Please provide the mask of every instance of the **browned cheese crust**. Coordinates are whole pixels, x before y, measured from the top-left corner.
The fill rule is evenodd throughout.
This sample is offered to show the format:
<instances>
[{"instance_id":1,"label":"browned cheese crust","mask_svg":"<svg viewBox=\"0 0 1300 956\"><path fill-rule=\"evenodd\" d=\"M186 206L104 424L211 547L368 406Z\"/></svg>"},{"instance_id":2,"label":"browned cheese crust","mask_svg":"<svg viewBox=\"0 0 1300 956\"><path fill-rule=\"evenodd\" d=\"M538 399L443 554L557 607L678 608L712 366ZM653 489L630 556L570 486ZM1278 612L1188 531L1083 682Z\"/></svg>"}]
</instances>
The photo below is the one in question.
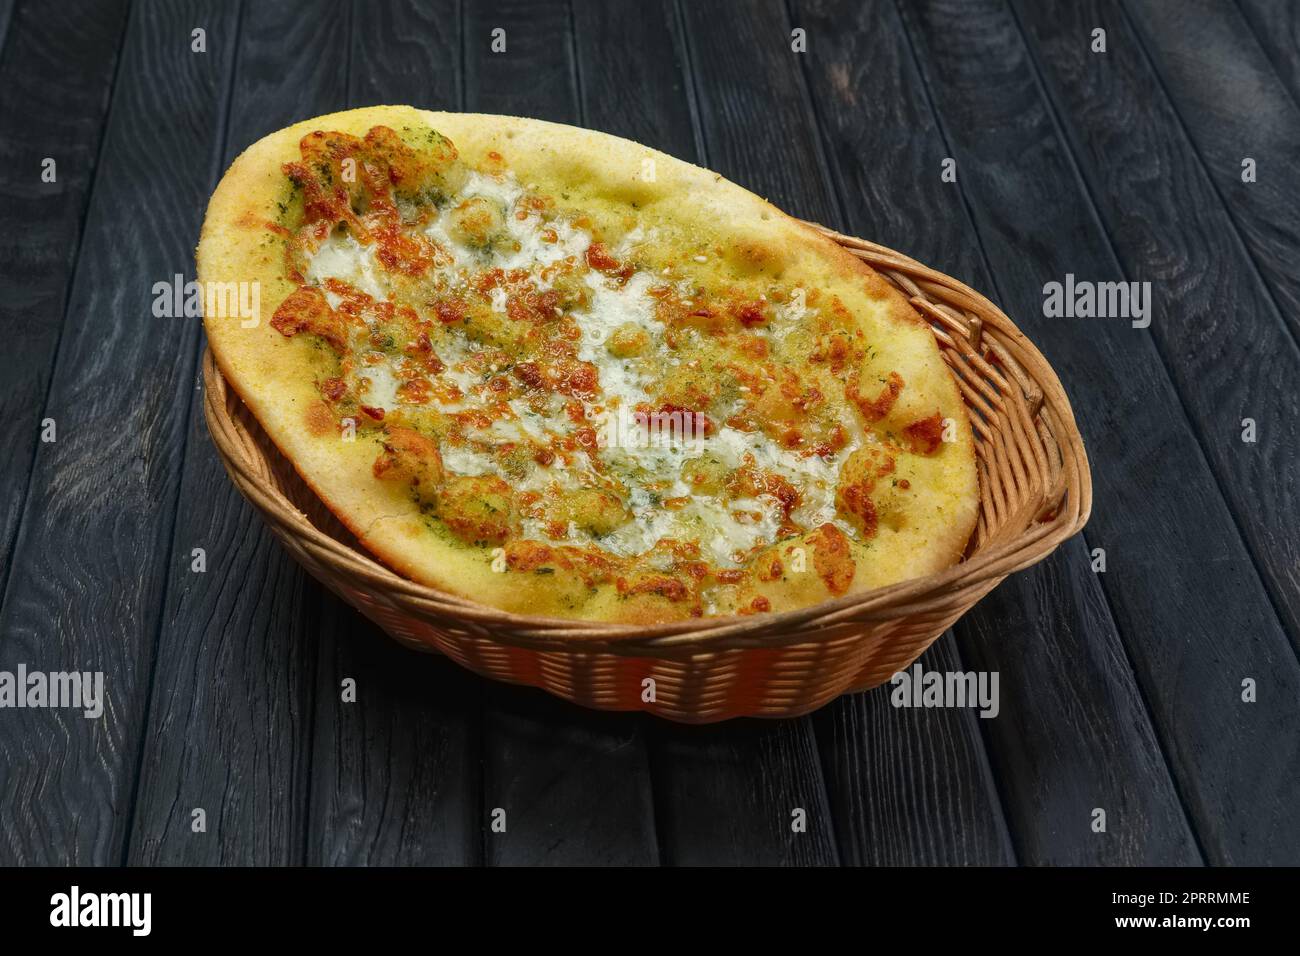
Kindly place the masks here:
<instances>
[{"instance_id":1,"label":"browned cheese crust","mask_svg":"<svg viewBox=\"0 0 1300 956\"><path fill-rule=\"evenodd\" d=\"M978 491L973 439L966 411L928 325L887 282L844 250L723 177L622 138L528 119L376 107L319 117L269 135L238 157L211 198L197 254L200 283L257 283L261 315L207 314L204 325L222 372L305 480L374 555L414 580L512 612L600 621L655 622L700 616L778 612L931 573L959 560L976 521Z\"/></svg>"}]
</instances>

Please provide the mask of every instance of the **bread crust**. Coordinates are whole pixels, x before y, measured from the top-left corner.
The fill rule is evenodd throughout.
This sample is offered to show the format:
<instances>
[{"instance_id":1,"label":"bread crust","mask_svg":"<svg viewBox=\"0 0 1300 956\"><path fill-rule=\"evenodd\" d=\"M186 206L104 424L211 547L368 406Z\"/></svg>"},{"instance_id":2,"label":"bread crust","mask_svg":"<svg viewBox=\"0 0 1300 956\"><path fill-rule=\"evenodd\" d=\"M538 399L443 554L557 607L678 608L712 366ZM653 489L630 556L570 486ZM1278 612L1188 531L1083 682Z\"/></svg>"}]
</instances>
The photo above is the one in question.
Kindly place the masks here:
<instances>
[{"instance_id":1,"label":"bread crust","mask_svg":"<svg viewBox=\"0 0 1300 956\"><path fill-rule=\"evenodd\" d=\"M300 139L312 131L338 131L361 137L372 127L424 123L452 140L466 164L477 166L499 153L521 183L535 183L604 209L633 209L640 222L675 235L697 235L724 251L735 269L761 268L783 282L838 297L875 350L874 358L853 371L874 382L895 371L905 383L885 424L920 419L937 409L950 424L948 439L934 453L905 456L910 489L891 524L864 541L844 534L852 568L847 581L819 568L839 544L814 531L770 549L784 558L782 575L763 582L759 610L781 611L935 572L960 559L976 521L978 492L973 435L963 402L927 324L894 288L849 252L721 176L630 141L597 132L518 117L430 112L402 106L378 106L317 117L268 135L245 150L231 165L211 198L196 255L200 283L258 282L261 320L250 328L237 317L204 316L209 343L222 373L302 477L366 548L387 564L413 580L511 612L612 622L653 623L699 614L699 609L651 591L629 594L609 583L590 588L570 572L500 571L499 552L438 532L406 489L375 480L375 442L342 440L324 406L304 344L273 329L267 319L299 285L285 275L284 247L272 226L280 220L288 182L281 165L298 159ZM791 557L807 571L791 573ZM803 561L790 551L803 546Z\"/></svg>"}]
</instances>

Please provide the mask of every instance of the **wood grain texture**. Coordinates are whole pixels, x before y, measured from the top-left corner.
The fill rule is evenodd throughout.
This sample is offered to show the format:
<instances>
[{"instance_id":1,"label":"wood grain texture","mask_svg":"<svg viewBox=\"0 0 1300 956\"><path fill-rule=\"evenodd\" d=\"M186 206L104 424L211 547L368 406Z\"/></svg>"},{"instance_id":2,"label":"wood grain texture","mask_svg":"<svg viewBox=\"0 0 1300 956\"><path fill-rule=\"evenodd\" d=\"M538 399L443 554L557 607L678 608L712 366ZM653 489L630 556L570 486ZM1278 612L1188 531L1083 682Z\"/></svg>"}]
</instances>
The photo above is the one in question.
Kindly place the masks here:
<instances>
[{"instance_id":1,"label":"wood grain texture","mask_svg":"<svg viewBox=\"0 0 1300 956\"><path fill-rule=\"evenodd\" d=\"M1037 591L1015 575L960 621L956 634L966 668L999 672L1003 714L980 722L995 762L1020 863L1127 863L1137 861L1184 862L1198 858L1137 690L1081 538L1074 539L1035 570L1050 590L1053 603L1034 602L1040 613L1016 614L1016 601L1032 599ZM903 250L999 298L982 253L980 232L972 226L960 186L941 181L942 161L953 156L939 128L893 4L882 0L864 5L831 2L797 3L795 18L809 29L817 52L807 60L815 102L819 105L830 162L854 231ZM1094 840L1086 827L1062 826L1064 821L1089 819L1077 802L1088 792L1106 802L1141 807L1125 828L1113 828L1111 841ZM1085 722L1076 714L1061 715L1056 702L1060 695L1086 695L1100 702ZM1078 646L1081 634L1102 650L1110 667L1080 668L1093 649ZM964 830L932 845L937 850L963 846ZM878 76L895 77L887 96L871 93ZM1022 724L1044 728L1028 747L1018 726ZM924 791L937 800L950 798L948 788L933 784ZM955 732L944 727L935 737L942 743ZM976 803L972 825L988 813ZM965 157L960 157L958 179L965 183ZM1082 793L1077 786L1081 776L1090 782Z\"/></svg>"},{"instance_id":2,"label":"wood grain texture","mask_svg":"<svg viewBox=\"0 0 1300 956\"><path fill-rule=\"evenodd\" d=\"M1047 18L1033 4L1017 8L1098 209L1130 279L1152 282L1155 308L1152 329L1212 467L1283 617L1292 626L1300 617L1300 484L1286 480L1300 456L1300 350L1279 320L1276 307L1234 231L1229 217L1126 20L1116 7L1085 3L1069 7L1061 18ZM1113 39L1103 64L1071 41L1075 33L1105 20ZM1257 422L1258 443L1241 441L1244 418ZM1178 209L1178 229L1169 229L1169 209Z\"/></svg>"},{"instance_id":3,"label":"wood grain texture","mask_svg":"<svg viewBox=\"0 0 1300 956\"><path fill-rule=\"evenodd\" d=\"M317 635L337 605L288 556L230 482L208 439L197 388L187 398L191 407L171 563L128 857L134 865L285 865L303 862ZM223 168L251 142L302 117L340 109L345 102L347 5L337 0L320 0L309 4L253 3L242 17ZM191 571L192 549L205 549L207 571ZM205 809L207 832L192 832L192 810ZM179 267L193 274L192 258ZM284 50L297 51L286 61Z\"/></svg>"},{"instance_id":4,"label":"wood grain texture","mask_svg":"<svg viewBox=\"0 0 1300 956\"><path fill-rule=\"evenodd\" d=\"M888 4L792 3L790 25L808 31L809 54L791 57L801 67L816 114L834 186L850 232L888 243L978 284L978 259L973 241L955 243L946 221L965 219L958 194L936 188L938 158L926 166L921 156L936 149L933 120L909 58L906 36ZM817 716L817 728L844 860L862 864L899 865L912 863L1007 864L1016 859L986 755L978 719L969 710L895 710L885 689L839 701ZM922 664L944 670L961 670L960 657L949 633L927 652ZM919 761L918 754L943 754L941 759Z\"/></svg>"},{"instance_id":5,"label":"wood grain texture","mask_svg":"<svg viewBox=\"0 0 1300 956\"><path fill-rule=\"evenodd\" d=\"M699 111L706 165L763 197L791 215L837 228L841 218L825 176L815 121L791 48L791 29L783 5L776 0L765 0L732 8L728 17L704 4L679 3L693 78L694 102Z\"/></svg>"},{"instance_id":6,"label":"wood grain texture","mask_svg":"<svg viewBox=\"0 0 1300 956\"><path fill-rule=\"evenodd\" d=\"M1236 6L1199 0L1173 5L1141 1L1128 6L1139 35L1135 40L1148 52L1161 82L1218 196L1218 205L1230 218L1277 308L1262 308L1251 323L1267 330L1258 347L1279 349L1289 360L1279 362L1279 374L1300 382L1300 353L1295 342L1300 333L1300 208L1300 108L1281 82ZM1274 499L1278 505L1291 507L1290 519L1274 532L1257 529L1257 544L1271 550L1263 562L1274 599L1300 652L1300 544L1293 535L1300 533L1300 495L1293 482ZM1293 473L1300 460L1300 430L1292 420L1291 444L1275 450L1275 462L1290 464ZM1243 182L1243 158L1255 160L1256 182ZM1269 327L1281 318L1291 334ZM1248 282L1252 267L1243 261L1242 281ZM1274 473L1270 484L1287 484L1284 476ZM1289 532L1290 541L1278 541Z\"/></svg>"},{"instance_id":7,"label":"wood grain texture","mask_svg":"<svg viewBox=\"0 0 1300 956\"><path fill-rule=\"evenodd\" d=\"M749 863L835 863L834 840L811 723L805 719L775 723L736 721L713 727L682 727L647 719L661 861L675 865ZM697 148L697 123L691 112L690 66L677 10L671 2L575 5L577 66L584 93L586 125L643 142L689 161L703 162ZM791 812L802 807L808 819L806 832L793 833ZM634 58L626 54L631 48L642 52Z\"/></svg>"},{"instance_id":8,"label":"wood grain texture","mask_svg":"<svg viewBox=\"0 0 1300 956\"><path fill-rule=\"evenodd\" d=\"M655 863L658 856L649 764L641 722L625 715L592 714L526 689L486 684L483 744L485 820L497 807L507 810L507 833L484 832L486 861L494 865L613 863L629 865ZM573 124L582 122L570 7L565 2L510 2L470 3L465 8L465 109L472 111L520 115ZM491 52L492 30L505 29L506 52Z\"/></svg>"},{"instance_id":9,"label":"wood grain texture","mask_svg":"<svg viewBox=\"0 0 1300 956\"><path fill-rule=\"evenodd\" d=\"M654 742L651 752L663 864L679 866L817 866L837 864L836 836L810 719L774 722L740 719L720 724L693 726L656 722L649 729ZM803 830L795 832L797 811L802 811Z\"/></svg>"},{"instance_id":10,"label":"wood grain texture","mask_svg":"<svg viewBox=\"0 0 1300 956\"><path fill-rule=\"evenodd\" d=\"M892 685L885 685L874 690L845 697L819 712L815 718L842 862L859 866L1010 865L1017 861L981 737L974 709L900 709L891 704ZM918 660L925 671L956 672L965 670L951 634L946 634Z\"/></svg>"},{"instance_id":11,"label":"wood grain texture","mask_svg":"<svg viewBox=\"0 0 1300 956\"><path fill-rule=\"evenodd\" d=\"M514 115L581 125L581 115L569 4L563 0L480 0L465 4L463 31L466 110ZM493 52L494 35L504 39L505 51Z\"/></svg>"},{"instance_id":12,"label":"wood grain texture","mask_svg":"<svg viewBox=\"0 0 1300 956\"><path fill-rule=\"evenodd\" d=\"M65 314L65 304L108 107L110 89L127 8L125 0L78 9L74 4L43 10L30 6L14 14L11 3L0 5L0 30L7 39L0 57L0 191L0 285L7 293L0 301L0 331L7 345L0 353L0 414L9 436L0 464L0 594L8 577L11 551L40 434L46 393ZM56 183L42 182L43 161L55 160Z\"/></svg>"},{"instance_id":13,"label":"wood grain texture","mask_svg":"<svg viewBox=\"0 0 1300 956\"><path fill-rule=\"evenodd\" d=\"M493 688L488 693L484 724L484 814L490 822L498 809L505 811L505 832L485 832L485 860L491 865L533 866L576 865L619 866L651 865L659 862L654 823L654 808L643 721L635 714L590 713L530 687Z\"/></svg>"},{"instance_id":14,"label":"wood grain texture","mask_svg":"<svg viewBox=\"0 0 1300 956\"><path fill-rule=\"evenodd\" d=\"M1300 7L1290 0L1237 0L1238 6L1249 23L1258 42L1295 102L1300 103Z\"/></svg>"},{"instance_id":15,"label":"wood grain texture","mask_svg":"<svg viewBox=\"0 0 1300 956\"><path fill-rule=\"evenodd\" d=\"M1292 478L1300 453L1300 357L1193 149L1126 21L1113 8L1087 3L1070 6L1050 21L1032 4L1015 7L1095 205L1128 277L1153 283L1155 309L1151 329L1216 477L1284 621L1295 621L1300 592L1295 586L1300 548L1300 486ZM1295 863L1300 860L1300 835L1291 813L1300 791L1300 673L1282 630L1251 590L1241 593L1249 613L1239 617L1224 609L1236 582L1216 572L1201 591L1178 591L1180 616L1172 618L1182 642L1170 642L1167 619L1158 638L1128 643L1159 726L1178 729L1166 745L1211 860L1236 863ZM1069 39L1105 18L1112 39L1104 70ZM1239 698L1245 678L1270 689L1257 705L1244 705ZM1202 512L1186 509L1178 514L1185 537L1204 528ZM1258 444L1241 442L1242 419L1257 420ZM1207 594L1206 619L1189 616L1187 606ZM1204 640L1189 626L1210 621ZM1193 722L1185 718L1189 706L1204 712ZM1159 564L1162 576L1184 565ZM1170 228L1170 210L1177 210L1176 229ZM1199 821L1213 821L1213 834Z\"/></svg>"},{"instance_id":16,"label":"wood grain texture","mask_svg":"<svg viewBox=\"0 0 1300 956\"><path fill-rule=\"evenodd\" d=\"M1183 412L1149 334L1124 319L1044 318L1043 284L1074 272L1080 279L1109 280L1126 277L1071 162L1070 152L1036 83L1034 67L1010 11L998 4L925 3L903 8L970 207L1009 311L1052 361L1070 393L1092 457L1096 502L1086 539L1106 551L1107 571L1099 577L1199 842L1213 863L1264 853L1280 834L1282 785L1261 779L1256 764L1266 748L1258 734L1287 724L1283 715L1239 703L1241 674L1212 665L1230 659L1277 679L1284 695L1296 666ZM1122 680L1079 692L1066 682L1047 687L1008 674L1058 712L1052 722L1025 721L1044 730L1034 746L1059 738L1060 701L1072 703L1065 712L1090 745L1083 776L1123 786L1108 797L1139 830L1131 849L1135 859L1184 860L1193 856L1176 826L1154 841L1145 832L1168 796L1144 793L1142 766L1159 764L1140 722L1132 766L1120 772L1096 751L1113 743L1142 712ZM1086 553L1067 577L1052 581L1051 562L1002 584L988 607L1007 620L1053 618L1063 595L1091 588ZM1098 645L1094 628L1050 623L1061 634L1061 649L1026 647L1035 655L1066 652L1078 675L1123 674L1115 647ZM1034 763L1016 761L999 767L1000 779L1025 781L1025 810L1039 820ZM986 628L972 618L968 658L978 660L990 645ZM1090 729L1096 701L1109 702L1118 722L1100 732ZM1079 832L1098 852L1109 853L1119 833L1111 817L1106 841ZM972 56L961 55L942 39L959 23ZM1017 731L999 752L1014 755L1025 748ZM1189 722L1184 715L1194 705L1206 719ZM1073 799L1073 814L1083 811L1084 791ZM1156 297L1155 324L1162 319L1162 290ZM1074 27L1086 40L1092 28Z\"/></svg>"},{"instance_id":17,"label":"wood grain texture","mask_svg":"<svg viewBox=\"0 0 1300 956\"><path fill-rule=\"evenodd\" d=\"M482 863L480 736L481 680L442 657L418 653L401 646L330 594L320 595L320 661L316 694L307 855L308 865L468 865ZM342 702L343 680L355 681L356 702Z\"/></svg>"},{"instance_id":18,"label":"wood grain texture","mask_svg":"<svg viewBox=\"0 0 1300 956\"><path fill-rule=\"evenodd\" d=\"M312 0L311 4L187 2L17 4L0 3L0 221L12 220L0 254L0 326L13 344L0 358L0 403L14 440L0 470L0 668L104 670L108 705L99 721L61 710L0 711L0 863L612 864L1197 863L1299 863L1300 671L1283 625L1294 628L1296 404L1294 264L1300 15L1290 3L1240 0L1244 21L1230 4L1064 5L816 0L743 4ZM1001 714L892 708L885 688L840 700L807 720L694 727L580 710L531 690L486 683L444 659L406 651L303 574L232 489L212 453L196 404L197 322L151 317L152 283L192 271L192 249L214 174L247 142L302 115L386 101L531 115L603 129L712 166L788 208L916 255L999 300L1053 362L1073 399L1093 462L1097 504L1086 535L1001 586L925 655L925 668L999 671ZM1043 318L1042 285L1069 272L1086 279L1152 279L1158 312L1149 332L1119 321ZM1233 151L1259 159L1260 182L1241 185ZM1260 445L1241 446L1238 421L1249 414L1261 422ZM1085 53L1092 25L1109 29L1107 59ZM38 445L35 426L46 413L58 420L58 444ZM59 158L59 184L39 189L39 160ZM809 54L790 53L791 27L809 30ZM941 183L938 161L956 157L960 183ZM209 53L188 52L194 26L208 30ZM191 547L207 549L208 572L190 573ZM1242 678L1259 682L1259 703L1240 703ZM189 811L207 809L208 834L192 834ZM1091 547L1107 549L1107 573L1090 571ZM506 29L507 53L489 52L492 28ZM1092 808L1107 809L1107 833L1090 831ZM505 834L488 829L496 806L508 811ZM343 679L356 680L357 703L340 700ZM807 832L791 830L794 809L807 813Z\"/></svg>"},{"instance_id":19,"label":"wood grain texture","mask_svg":"<svg viewBox=\"0 0 1300 956\"><path fill-rule=\"evenodd\" d=\"M353 15L350 61L350 107L402 104L428 109L457 110L463 106L462 21L460 0L394 0L383 4L352 0Z\"/></svg>"},{"instance_id":20,"label":"wood grain texture","mask_svg":"<svg viewBox=\"0 0 1300 956\"><path fill-rule=\"evenodd\" d=\"M312 864L350 865L471 864L482 862L480 790L481 682L450 663L399 646L353 610L322 590L318 596L326 621L319 638L307 859ZM458 6L455 2L375 4L351 1L346 35L349 39L347 107L405 102L432 108L456 108L461 70ZM353 704L342 701L343 681L354 680L358 697Z\"/></svg>"},{"instance_id":21,"label":"wood grain texture","mask_svg":"<svg viewBox=\"0 0 1300 956\"><path fill-rule=\"evenodd\" d=\"M1088 568L1085 549L1072 546L1072 553L1018 573L983 601L981 614L967 616L957 627L967 667L999 673L1001 709L996 720L987 721L991 761L1010 815L1020 862L1035 865L1104 866L1181 866L1202 864L1203 858L1123 645L1114 635L1105 598ZM1105 832L1093 831L1096 810L1105 811ZM1050 640L1034 639L1046 631Z\"/></svg>"},{"instance_id":22,"label":"wood grain texture","mask_svg":"<svg viewBox=\"0 0 1300 956\"><path fill-rule=\"evenodd\" d=\"M582 82L582 113L587 127L640 142L687 161L699 162L699 147L689 105L689 81L672 0L648 0L622 3L575 3L573 8L577 63Z\"/></svg>"},{"instance_id":23,"label":"wood grain texture","mask_svg":"<svg viewBox=\"0 0 1300 956\"><path fill-rule=\"evenodd\" d=\"M184 2L151 8L149 16L131 16L119 75L46 410L58 423L58 441L38 448L0 622L0 668L103 671L106 705L97 721L60 709L10 710L0 724L0 790L8 795L0 859L9 863L117 863L122 859L136 759L144 725L147 684L159 628L161 593L173 560L171 532L199 330L197 319L154 317L152 285L186 269L220 153L220 124L235 40L236 6L216 3ZM190 30L200 22L208 32L208 53L191 53Z\"/></svg>"}]
</instances>

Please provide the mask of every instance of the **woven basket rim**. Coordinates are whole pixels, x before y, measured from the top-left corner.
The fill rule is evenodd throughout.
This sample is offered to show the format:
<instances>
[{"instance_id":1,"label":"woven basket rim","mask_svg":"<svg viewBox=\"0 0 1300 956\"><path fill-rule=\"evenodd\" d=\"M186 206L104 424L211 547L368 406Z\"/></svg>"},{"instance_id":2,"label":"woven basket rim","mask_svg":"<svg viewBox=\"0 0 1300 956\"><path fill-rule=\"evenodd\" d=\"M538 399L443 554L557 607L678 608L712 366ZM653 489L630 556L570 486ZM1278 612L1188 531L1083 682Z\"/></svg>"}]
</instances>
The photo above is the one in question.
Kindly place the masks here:
<instances>
[{"instance_id":1,"label":"woven basket rim","mask_svg":"<svg viewBox=\"0 0 1300 956\"><path fill-rule=\"evenodd\" d=\"M242 403L208 346L203 357L205 419L222 463L239 490L262 512L282 539L397 603L483 631L504 645L602 650L695 646L704 648L781 646L840 636L846 623L894 618L952 607L957 595L969 595L962 612L1009 574L1038 562L1086 524L1092 507L1091 475L1086 454L1070 403L1054 370L1030 340L992 302L959 281L887 247L809 222L803 223L853 253L895 285L930 324L937 338L962 351L968 362L1000 372L1009 389L992 401L1017 426L1056 447L1060 463L1040 462L1058 475L1052 486L1009 506L1030 510L1023 530L1005 540L989 542L956 564L930 575L790 610L751 616L704 617L649 625L617 624L511 613L405 578L370 554L322 530L273 483L266 469L257 467L260 450L252 432L270 440L253 417L231 415L231 403ZM964 375L949 360L950 372L961 387ZM980 360L985 348L995 364ZM980 468L982 500L986 475ZM978 381L967 386L988 392ZM974 427L977 417L966 401ZM283 464L292 464L277 450ZM944 302L933 302L937 291Z\"/></svg>"}]
</instances>

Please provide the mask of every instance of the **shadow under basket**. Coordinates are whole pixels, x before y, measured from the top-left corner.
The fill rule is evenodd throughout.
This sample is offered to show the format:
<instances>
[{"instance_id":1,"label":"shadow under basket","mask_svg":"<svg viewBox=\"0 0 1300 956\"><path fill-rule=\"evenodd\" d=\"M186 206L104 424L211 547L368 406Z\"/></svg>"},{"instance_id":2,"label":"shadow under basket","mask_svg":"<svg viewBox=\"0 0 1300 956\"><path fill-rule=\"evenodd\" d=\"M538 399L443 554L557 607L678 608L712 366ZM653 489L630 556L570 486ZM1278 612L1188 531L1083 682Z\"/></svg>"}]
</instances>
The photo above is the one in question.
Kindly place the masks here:
<instances>
[{"instance_id":1,"label":"shadow under basket","mask_svg":"<svg viewBox=\"0 0 1300 956\"><path fill-rule=\"evenodd\" d=\"M876 687L913 662L940 635L1007 575L1037 563L1085 525L1091 506L1091 479L1082 440L1061 383L1042 355L997 307L961 283L885 247L809 224L873 267L927 318L970 413L975 433L981 504L978 522L962 562L937 574L779 614L699 619L649 627L592 623L514 615L407 580L372 558L308 488L225 381L210 352L204 356L205 420L224 464L238 490L258 508L287 549L312 575L399 641L416 650L440 652L485 677L537 687L586 707L613 710L645 710L675 721L704 723L741 716L786 717L806 714L842 694Z\"/></svg>"}]
</instances>

